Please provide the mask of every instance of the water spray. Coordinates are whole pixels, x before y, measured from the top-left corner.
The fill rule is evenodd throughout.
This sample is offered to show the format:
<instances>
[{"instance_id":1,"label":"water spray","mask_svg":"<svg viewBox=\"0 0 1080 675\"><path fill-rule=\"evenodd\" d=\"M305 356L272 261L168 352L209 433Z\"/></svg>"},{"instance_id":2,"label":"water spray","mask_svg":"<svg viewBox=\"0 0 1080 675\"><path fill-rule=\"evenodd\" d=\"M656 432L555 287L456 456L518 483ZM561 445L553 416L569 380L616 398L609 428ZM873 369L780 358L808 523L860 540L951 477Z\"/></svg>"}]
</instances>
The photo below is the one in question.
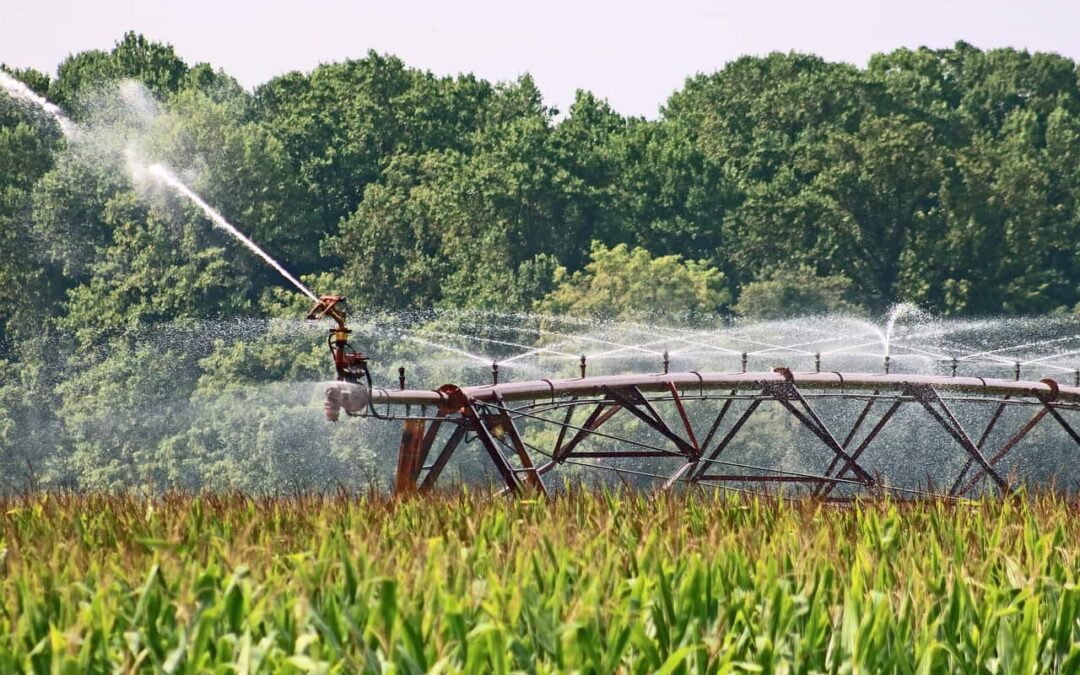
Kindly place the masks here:
<instances>
[{"instance_id":1,"label":"water spray","mask_svg":"<svg viewBox=\"0 0 1080 675\"><path fill-rule=\"evenodd\" d=\"M34 92L26 85L4 71L0 71L0 88L8 92L13 98L36 106L53 118L66 138L73 138L79 129L69 118L65 116L60 108Z\"/></svg>"}]
</instances>

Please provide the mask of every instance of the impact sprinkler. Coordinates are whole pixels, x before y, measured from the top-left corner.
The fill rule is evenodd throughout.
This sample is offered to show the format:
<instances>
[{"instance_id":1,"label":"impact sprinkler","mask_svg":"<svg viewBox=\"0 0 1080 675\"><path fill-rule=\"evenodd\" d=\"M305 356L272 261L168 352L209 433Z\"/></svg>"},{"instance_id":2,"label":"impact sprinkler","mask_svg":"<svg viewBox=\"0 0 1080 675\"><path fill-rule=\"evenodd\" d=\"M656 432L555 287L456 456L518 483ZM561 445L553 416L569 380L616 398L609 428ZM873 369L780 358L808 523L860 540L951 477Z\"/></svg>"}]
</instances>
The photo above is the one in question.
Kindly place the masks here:
<instances>
[{"instance_id":1,"label":"impact sprinkler","mask_svg":"<svg viewBox=\"0 0 1080 675\"><path fill-rule=\"evenodd\" d=\"M348 337L351 332L345 324L346 318L343 296L323 295L307 314L307 320L332 319L336 325L329 329L328 344L334 362L338 383L326 389L325 412L328 420L337 421L343 407L348 415L357 415L369 404L372 384L367 364L368 357L351 346L348 341ZM356 386L362 383L366 384L366 389Z\"/></svg>"}]
</instances>

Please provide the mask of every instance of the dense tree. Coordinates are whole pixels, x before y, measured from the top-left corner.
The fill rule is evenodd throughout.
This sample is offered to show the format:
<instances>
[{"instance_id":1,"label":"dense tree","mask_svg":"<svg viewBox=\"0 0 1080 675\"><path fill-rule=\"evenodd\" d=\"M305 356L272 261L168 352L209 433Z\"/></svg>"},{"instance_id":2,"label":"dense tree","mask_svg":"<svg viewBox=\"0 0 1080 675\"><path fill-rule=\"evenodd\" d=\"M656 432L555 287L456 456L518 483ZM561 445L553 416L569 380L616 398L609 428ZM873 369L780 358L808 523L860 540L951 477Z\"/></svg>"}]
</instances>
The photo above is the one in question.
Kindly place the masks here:
<instances>
[{"instance_id":1,"label":"dense tree","mask_svg":"<svg viewBox=\"0 0 1080 675\"><path fill-rule=\"evenodd\" d=\"M0 471L3 480L95 485L140 481L197 486L210 479L250 484L298 473L300 466L346 472L367 452L336 435L329 451L278 421L274 410L298 414L310 392L275 390L277 380L318 380L324 363L292 322L255 322L234 335L225 326L237 316L296 317L308 302L194 208L130 169L152 160L166 163L222 213L320 291L342 291L364 310L439 307L604 315L638 319L704 313L776 318L798 312L875 311L904 299L948 315L1075 311L1080 305L1080 85L1076 63L1060 56L1005 49L984 51L962 42L949 49L902 49L874 56L865 69L796 53L739 58L717 72L695 75L670 97L657 120L624 117L592 93L580 91L564 116L547 107L530 76L497 85L469 75L438 77L383 53L282 75L249 92L209 64L187 64L172 47L129 32L111 49L74 53L50 76L27 70L7 71L66 109L89 132L68 140L50 119L6 97L0 98ZM228 338L158 343L150 337L185 326ZM304 450L286 459L269 452L265 443L288 443ZM166 411L155 423L125 414L140 407Z\"/></svg>"},{"instance_id":2,"label":"dense tree","mask_svg":"<svg viewBox=\"0 0 1080 675\"><path fill-rule=\"evenodd\" d=\"M624 243L609 249L597 242L592 249L590 262L580 271L570 274L563 267L557 270L555 280L558 285L538 306L546 313L638 320L662 318L687 319L699 315L711 315L729 302L722 274L702 262L684 261L678 256L653 257L643 248L630 249Z\"/></svg>"},{"instance_id":3,"label":"dense tree","mask_svg":"<svg viewBox=\"0 0 1080 675\"><path fill-rule=\"evenodd\" d=\"M845 275L819 276L807 265L793 268L785 267L775 270L765 279L748 283L743 288L733 309L739 316L755 319L781 319L802 314L855 313L859 307L850 301L852 282Z\"/></svg>"}]
</instances>

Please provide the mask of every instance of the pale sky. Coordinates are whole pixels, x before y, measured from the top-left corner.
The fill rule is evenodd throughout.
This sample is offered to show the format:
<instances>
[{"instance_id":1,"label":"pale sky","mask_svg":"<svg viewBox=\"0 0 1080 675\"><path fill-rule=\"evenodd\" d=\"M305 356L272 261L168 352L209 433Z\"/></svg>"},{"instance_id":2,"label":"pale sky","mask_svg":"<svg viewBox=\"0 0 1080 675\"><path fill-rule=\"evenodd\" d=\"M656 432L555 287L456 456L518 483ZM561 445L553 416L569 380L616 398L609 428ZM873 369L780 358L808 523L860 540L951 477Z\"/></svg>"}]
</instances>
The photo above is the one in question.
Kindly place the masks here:
<instances>
[{"instance_id":1,"label":"pale sky","mask_svg":"<svg viewBox=\"0 0 1080 675\"><path fill-rule=\"evenodd\" d=\"M398 55L409 65L442 74L471 72L490 80L508 80L529 71L550 104L564 111L580 87L606 98L621 113L656 117L660 104L692 74L716 70L739 55L795 50L816 53L828 59L864 65L870 54L903 46L946 47L961 39L983 48L1010 46L1080 58L1080 2L1039 0L898 0L772 1L669 0L665 2L564 0L476 1L265 0L258 2L207 0L0 0L0 62L52 72L67 54L90 48L110 49L126 30L138 30L152 39L171 43L189 64L206 61L225 70L249 88L289 70L306 71L323 62L363 56L369 48Z\"/></svg>"}]
</instances>

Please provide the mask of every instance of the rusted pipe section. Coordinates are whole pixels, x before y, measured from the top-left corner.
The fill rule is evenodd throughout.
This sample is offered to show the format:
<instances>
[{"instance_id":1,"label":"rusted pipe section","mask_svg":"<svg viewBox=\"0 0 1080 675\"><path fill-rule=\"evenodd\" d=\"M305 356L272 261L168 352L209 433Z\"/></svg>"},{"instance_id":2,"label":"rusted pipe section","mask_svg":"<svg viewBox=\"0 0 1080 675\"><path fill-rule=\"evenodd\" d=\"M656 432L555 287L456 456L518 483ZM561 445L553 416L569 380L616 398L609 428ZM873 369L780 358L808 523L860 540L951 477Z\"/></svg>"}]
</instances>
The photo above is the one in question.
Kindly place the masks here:
<instances>
[{"instance_id":1,"label":"rusted pipe section","mask_svg":"<svg viewBox=\"0 0 1080 675\"><path fill-rule=\"evenodd\" d=\"M755 391L770 383L782 384L786 378L775 372L677 372L664 375L641 374L514 382L458 388L466 398L482 401L492 401L496 392L506 401L523 401L550 398L554 396L601 396L603 388L619 388L636 387L645 392L665 392L669 383L686 390L722 390ZM1051 388L1043 382L961 376L901 374L823 372L819 373L792 373L794 384L808 390L896 391L901 392L911 386L929 385L943 392L967 393L984 396L1032 397L1051 394ZM447 395L441 391L408 389L394 392L376 387L372 392L372 403L379 405L421 405L440 406L446 403ZM1080 387L1059 385L1059 401L1080 403ZM356 387L365 393L366 389Z\"/></svg>"},{"instance_id":2,"label":"rusted pipe section","mask_svg":"<svg viewBox=\"0 0 1080 675\"><path fill-rule=\"evenodd\" d=\"M366 408L370 399L369 393L366 387L346 382L334 382L325 389L324 412L327 420L334 422L339 421L341 410L345 410L346 414L353 416L362 414Z\"/></svg>"}]
</instances>

